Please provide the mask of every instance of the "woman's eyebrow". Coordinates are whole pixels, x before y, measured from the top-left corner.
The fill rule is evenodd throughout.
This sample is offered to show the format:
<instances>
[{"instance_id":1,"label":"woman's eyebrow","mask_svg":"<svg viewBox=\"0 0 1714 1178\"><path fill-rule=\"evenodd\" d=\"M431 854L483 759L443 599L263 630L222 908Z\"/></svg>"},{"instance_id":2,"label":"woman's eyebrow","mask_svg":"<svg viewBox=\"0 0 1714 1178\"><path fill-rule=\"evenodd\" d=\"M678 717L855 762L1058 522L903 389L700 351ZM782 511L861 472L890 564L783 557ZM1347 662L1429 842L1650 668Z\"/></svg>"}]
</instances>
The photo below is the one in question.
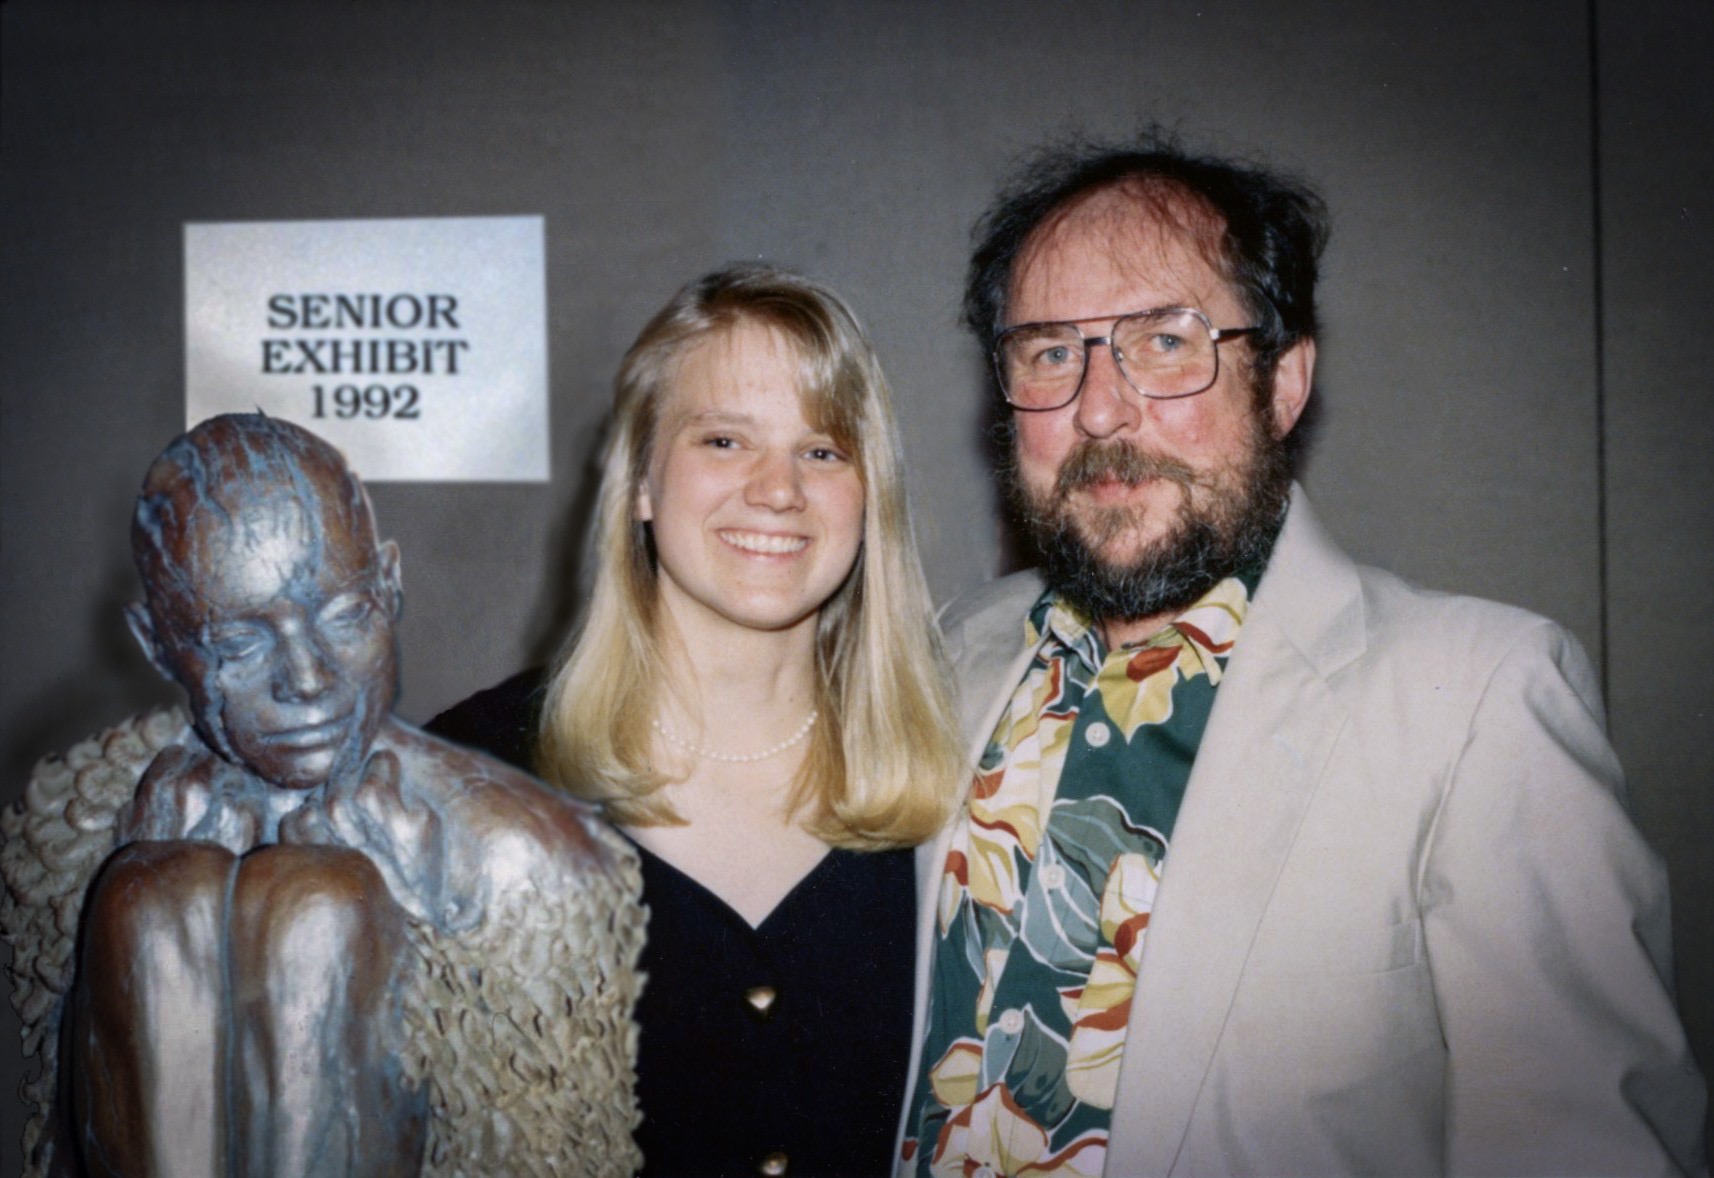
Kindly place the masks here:
<instances>
[{"instance_id":1,"label":"woman's eyebrow","mask_svg":"<svg viewBox=\"0 0 1714 1178\"><path fill-rule=\"evenodd\" d=\"M755 420L753 415L718 409L705 409L686 414L683 420L685 424L693 425L708 424L750 424Z\"/></svg>"}]
</instances>

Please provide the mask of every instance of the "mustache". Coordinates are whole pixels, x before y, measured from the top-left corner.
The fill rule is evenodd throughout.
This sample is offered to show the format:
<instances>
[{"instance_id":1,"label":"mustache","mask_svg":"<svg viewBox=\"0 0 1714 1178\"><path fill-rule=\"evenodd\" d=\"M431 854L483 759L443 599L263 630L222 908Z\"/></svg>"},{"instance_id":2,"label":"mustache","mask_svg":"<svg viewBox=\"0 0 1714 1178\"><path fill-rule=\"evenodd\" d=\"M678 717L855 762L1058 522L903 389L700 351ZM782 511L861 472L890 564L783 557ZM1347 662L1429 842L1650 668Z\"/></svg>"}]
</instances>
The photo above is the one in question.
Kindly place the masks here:
<instances>
[{"instance_id":1,"label":"mustache","mask_svg":"<svg viewBox=\"0 0 1714 1178\"><path fill-rule=\"evenodd\" d=\"M1056 498L1063 500L1072 492L1106 481L1118 481L1133 485L1151 479L1170 481L1188 488L1198 483L1196 472L1185 463L1165 455L1144 450L1125 442L1087 440L1077 445L1061 466L1056 477L1054 490Z\"/></svg>"}]
</instances>

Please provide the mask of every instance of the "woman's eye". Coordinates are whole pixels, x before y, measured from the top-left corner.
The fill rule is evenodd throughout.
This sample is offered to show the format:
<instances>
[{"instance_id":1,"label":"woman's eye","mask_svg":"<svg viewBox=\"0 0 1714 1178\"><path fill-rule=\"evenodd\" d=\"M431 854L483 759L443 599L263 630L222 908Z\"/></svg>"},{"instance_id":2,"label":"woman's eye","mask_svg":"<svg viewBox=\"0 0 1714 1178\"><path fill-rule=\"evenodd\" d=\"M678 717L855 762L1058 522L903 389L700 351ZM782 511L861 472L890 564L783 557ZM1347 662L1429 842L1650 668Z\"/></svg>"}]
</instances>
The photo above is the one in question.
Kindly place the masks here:
<instances>
[{"instance_id":1,"label":"woman's eye","mask_svg":"<svg viewBox=\"0 0 1714 1178\"><path fill-rule=\"evenodd\" d=\"M737 440L730 435L714 434L703 438L703 445L713 448L725 450L735 448L738 444Z\"/></svg>"},{"instance_id":2,"label":"woman's eye","mask_svg":"<svg viewBox=\"0 0 1714 1178\"><path fill-rule=\"evenodd\" d=\"M807 453L810 458L818 462L842 462L847 460L845 453L837 448L829 446L812 447Z\"/></svg>"}]
</instances>

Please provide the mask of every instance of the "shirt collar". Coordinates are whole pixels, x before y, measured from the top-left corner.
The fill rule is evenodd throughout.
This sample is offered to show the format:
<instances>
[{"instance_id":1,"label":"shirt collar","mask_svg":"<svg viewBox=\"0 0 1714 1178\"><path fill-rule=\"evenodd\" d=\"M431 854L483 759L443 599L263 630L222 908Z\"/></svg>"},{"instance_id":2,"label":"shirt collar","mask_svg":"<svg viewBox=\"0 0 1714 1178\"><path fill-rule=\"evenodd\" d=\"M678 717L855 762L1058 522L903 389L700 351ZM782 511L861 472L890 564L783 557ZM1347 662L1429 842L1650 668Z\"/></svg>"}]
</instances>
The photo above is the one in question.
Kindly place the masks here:
<instances>
[{"instance_id":1,"label":"shirt collar","mask_svg":"<svg viewBox=\"0 0 1714 1178\"><path fill-rule=\"evenodd\" d=\"M1264 570L1256 566L1223 579L1149 637L1130 645L1134 648L1182 643L1194 646L1207 664L1214 656L1227 657ZM1031 646L1050 640L1085 663L1092 671L1098 670L1110 653L1094 622L1050 588L1039 597L1026 617L1026 641Z\"/></svg>"}]
</instances>

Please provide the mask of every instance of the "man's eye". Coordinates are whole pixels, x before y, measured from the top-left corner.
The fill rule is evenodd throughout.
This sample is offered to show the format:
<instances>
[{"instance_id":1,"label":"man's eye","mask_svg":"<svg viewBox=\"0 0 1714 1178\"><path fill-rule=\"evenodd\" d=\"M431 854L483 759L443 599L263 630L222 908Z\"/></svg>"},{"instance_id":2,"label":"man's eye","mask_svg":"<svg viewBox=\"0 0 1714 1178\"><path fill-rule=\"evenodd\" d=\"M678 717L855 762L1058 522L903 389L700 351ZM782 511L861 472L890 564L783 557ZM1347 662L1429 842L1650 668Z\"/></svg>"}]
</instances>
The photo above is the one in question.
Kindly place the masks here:
<instances>
[{"instance_id":1,"label":"man's eye","mask_svg":"<svg viewBox=\"0 0 1714 1178\"><path fill-rule=\"evenodd\" d=\"M717 449L733 449L738 445L737 440L729 435L719 434L709 435L703 439L703 445Z\"/></svg>"},{"instance_id":2,"label":"man's eye","mask_svg":"<svg viewBox=\"0 0 1714 1178\"><path fill-rule=\"evenodd\" d=\"M1034 367L1040 369L1062 367L1073 363L1075 358L1073 351L1069 346L1061 344L1047 346L1038 351L1032 363Z\"/></svg>"},{"instance_id":3,"label":"man's eye","mask_svg":"<svg viewBox=\"0 0 1714 1178\"><path fill-rule=\"evenodd\" d=\"M1186 342L1183 337L1172 333L1161 332L1149 336L1146 342L1146 350L1156 355L1169 355L1182 349Z\"/></svg>"}]
</instances>

